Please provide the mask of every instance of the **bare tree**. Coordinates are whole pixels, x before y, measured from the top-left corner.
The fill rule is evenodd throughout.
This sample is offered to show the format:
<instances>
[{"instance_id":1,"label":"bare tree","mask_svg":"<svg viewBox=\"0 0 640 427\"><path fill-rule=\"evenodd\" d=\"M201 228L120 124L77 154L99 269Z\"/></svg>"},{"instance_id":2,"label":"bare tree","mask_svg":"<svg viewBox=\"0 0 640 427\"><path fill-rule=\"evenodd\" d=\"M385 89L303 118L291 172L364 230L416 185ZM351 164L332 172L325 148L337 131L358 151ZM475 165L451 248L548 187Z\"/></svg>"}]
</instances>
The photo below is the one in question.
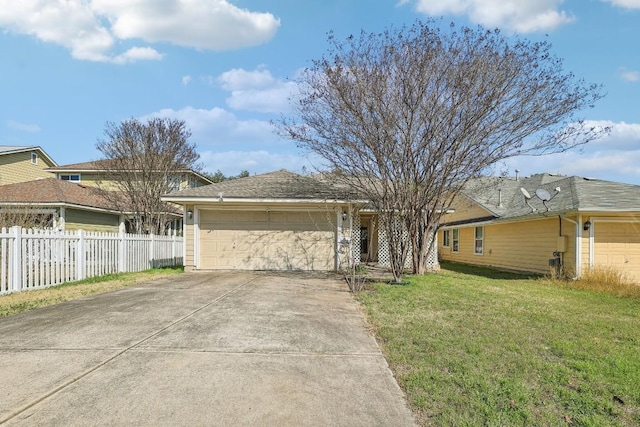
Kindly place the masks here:
<instances>
[{"instance_id":1,"label":"bare tree","mask_svg":"<svg viewBox=\"0 0 640 427\"><path fill-rule=\"evenodd\" d=\"M41 229L53 227L54 223L54 214L49 210L36 207L31 205L25 204L26 205L5 207L0 208L0 228L8 228L14 226L18 226L29 229Z\"/></svg>"},{"instance_id":2,"label":"bare tree","mask_svg":"<svg viewBox=\"0 0 640 427\"><path fill-rule=\"evenodd\" d=\"M279 132L324 159L336 176L368 198L380 215L380 225L389 238L393 275L399 281L411 246L414 273L424 273L439 221L453 199L471 178L490 172L493 166L510 157L521 155L538 155L561 152L598 137L604 130L589 127L575 117L575 113L591 105L602 97L599 86L586 84L563 70L562 61L552 54L549 42L531 42L518 38L508 39L495 30L450 27L443 31L434 20L398 29L392 28L378 34L362 32L359 37L349 36L344 43L329 35L330 49L324 57L315 61L299 80L300 98L295 101L293 117L284 117L277 123ZM401 235L408 231L410 246Z\"/></svg>"},{"instance_id":3,"label":"bare tree","mask_svg":"<svg viewBox=\"0 0 640 427\"><path fill-rule=\"evenodd\" d=\"M102 153L101 168L106 171L104 180L101 186L104 196L122 212L130 213L134 230L139 233L146 232L161 234L170 218L168 214L176 211L176 207L159 200L162 195L170 192L189 170L197 169L196 161L199 157L195 150L195 145L187 142L191 134L183 120L152 118L145 122L134 119L130 119L118 124L111 122L107 123L104 133L106 138L98 141L96 147Z\"/></svg>"}]
</instances>

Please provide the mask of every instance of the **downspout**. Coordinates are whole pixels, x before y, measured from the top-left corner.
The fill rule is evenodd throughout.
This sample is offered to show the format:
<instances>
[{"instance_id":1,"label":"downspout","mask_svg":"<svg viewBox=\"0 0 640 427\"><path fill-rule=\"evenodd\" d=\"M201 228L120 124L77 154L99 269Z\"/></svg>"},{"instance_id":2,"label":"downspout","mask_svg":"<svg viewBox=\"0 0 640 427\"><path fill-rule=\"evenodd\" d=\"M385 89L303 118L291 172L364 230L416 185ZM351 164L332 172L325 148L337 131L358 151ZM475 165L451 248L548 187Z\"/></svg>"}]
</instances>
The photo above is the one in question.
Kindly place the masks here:
<instances>
[{"instance_id":1,"label":"downspout","mask_svg":"<svg viewBox=\"0 0 640 427\"><path fill-rule=\"evenodd\" d=\"M562 216L559 216L560 219L563 219L571 223L575 224L575 265L575 274L572 280L576 280L579 278L581 270L581 260L582 242L581 235L580 231L582 222L582 216L578 215L578 222Z\"/></svg>"}]
</instances>

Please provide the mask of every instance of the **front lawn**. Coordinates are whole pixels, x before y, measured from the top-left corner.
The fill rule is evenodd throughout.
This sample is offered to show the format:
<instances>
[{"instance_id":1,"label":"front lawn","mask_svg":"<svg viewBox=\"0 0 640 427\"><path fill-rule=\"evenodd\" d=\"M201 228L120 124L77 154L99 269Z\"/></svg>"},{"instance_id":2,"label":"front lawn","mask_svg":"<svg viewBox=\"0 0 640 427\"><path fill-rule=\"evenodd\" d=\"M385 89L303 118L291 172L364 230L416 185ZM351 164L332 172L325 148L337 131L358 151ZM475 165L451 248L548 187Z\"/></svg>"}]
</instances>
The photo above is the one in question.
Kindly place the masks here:
<instances>
[{"instance_id":1,"label":"front lawn","mask_svg":"<svg viewBox=\"0 0 640 427\"><path fill-rule=\"evenodd\" d=\"M482 425L523 425L546 426L569 425L602 426L640 426L640 298L622 298L599 292L574 289L537 278L530 278L483 269L445 265L439 274L407 278L407 285L376 284L372 291L360 292L358 296L386 357L418 420L423 425L471 426Z\"/></svg>"}]
</instances>

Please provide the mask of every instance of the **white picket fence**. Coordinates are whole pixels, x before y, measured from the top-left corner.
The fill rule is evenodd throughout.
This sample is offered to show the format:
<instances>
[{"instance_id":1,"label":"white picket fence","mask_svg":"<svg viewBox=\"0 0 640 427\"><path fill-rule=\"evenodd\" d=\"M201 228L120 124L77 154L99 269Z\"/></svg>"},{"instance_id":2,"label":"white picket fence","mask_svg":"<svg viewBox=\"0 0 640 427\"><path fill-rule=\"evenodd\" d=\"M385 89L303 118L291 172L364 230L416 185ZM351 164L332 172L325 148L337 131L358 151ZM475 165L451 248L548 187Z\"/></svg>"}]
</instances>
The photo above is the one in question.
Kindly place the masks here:
<instances>
[{"instance_id":1,"label":"white picket fence","mask_svg":"<svg viewBox=\"0 0 640 427\"><path fill-rule=\"evenodd\" d=\"M0 295L4 294L48 287L68 282L120 272L134 272L154 268L183 265L183 238L176 236L164 236L87 232L81 230L73 232L62 232L50 230L36 230L11 227L0 231Z\"/></svg>"}]
</instances>

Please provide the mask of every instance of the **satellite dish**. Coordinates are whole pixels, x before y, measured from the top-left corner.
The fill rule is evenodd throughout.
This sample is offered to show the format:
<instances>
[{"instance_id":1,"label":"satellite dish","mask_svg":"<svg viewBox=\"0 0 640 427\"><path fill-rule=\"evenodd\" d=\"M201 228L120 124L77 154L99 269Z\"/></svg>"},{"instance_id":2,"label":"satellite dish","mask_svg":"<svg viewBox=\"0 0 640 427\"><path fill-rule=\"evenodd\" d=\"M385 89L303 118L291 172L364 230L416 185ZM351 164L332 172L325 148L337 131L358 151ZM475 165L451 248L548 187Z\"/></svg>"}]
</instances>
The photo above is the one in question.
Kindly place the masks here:
<instances>
[{"instance_id":1,"label":"satellite dish","mask_svg":"<svg viewBox=\"0 0 640 427\"><path fill-rule=\"evenodd\" d=\"M526 200L530 200L532 197L528 191L525 188L521 187L520 190L524 196Z\"/></svg>"},{"instance_id":2,"label":"satellite dish","mask_svg":"<svg viewBox=\"0 0 640 427\"><path fill-rule=\"evenodd\" d=\"M537 189L536 192L536 196L544 202L548 201L551 199L551 195L550 194L547 190L543 189Z\"/></svg>"}]
</instances>

